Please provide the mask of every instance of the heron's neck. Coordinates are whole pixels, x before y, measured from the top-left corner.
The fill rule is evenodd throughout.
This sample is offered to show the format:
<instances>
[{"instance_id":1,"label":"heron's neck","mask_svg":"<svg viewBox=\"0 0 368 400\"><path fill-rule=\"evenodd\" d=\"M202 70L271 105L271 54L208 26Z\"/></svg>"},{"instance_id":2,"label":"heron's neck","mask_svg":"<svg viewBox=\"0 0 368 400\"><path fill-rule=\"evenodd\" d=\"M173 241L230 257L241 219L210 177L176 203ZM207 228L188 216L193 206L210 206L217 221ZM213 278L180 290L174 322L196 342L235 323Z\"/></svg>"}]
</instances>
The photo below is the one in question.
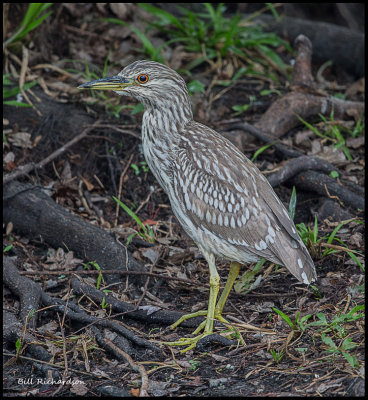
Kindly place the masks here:
<instances>
[{"instance_id":1,"label":"heron's neck","mask_svg":"<svg viewBox=\"0 0 368 400\"><path fill-rule=\"evenodd\" d=\"M148 136L147 139L154 144L157 141L170 141L174 142L179 139L180 133L184 128L188 122L192 120L193 116L190 103L189 98L180 99L173 97L168 101L160 103L151 104L149 103L144 103L145 111L143 116L142 127L143 134Z\"/></svg>"}]
</instances>

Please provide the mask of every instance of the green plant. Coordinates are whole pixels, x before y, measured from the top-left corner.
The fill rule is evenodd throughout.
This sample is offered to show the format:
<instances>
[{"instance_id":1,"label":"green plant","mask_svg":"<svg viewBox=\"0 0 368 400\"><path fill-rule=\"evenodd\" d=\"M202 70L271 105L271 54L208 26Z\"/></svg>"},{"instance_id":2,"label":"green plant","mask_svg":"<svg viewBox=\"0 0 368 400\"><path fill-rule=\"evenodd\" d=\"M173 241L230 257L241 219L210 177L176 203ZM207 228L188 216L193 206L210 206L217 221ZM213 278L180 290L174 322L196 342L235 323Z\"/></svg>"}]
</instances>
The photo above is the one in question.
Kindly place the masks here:
<instances>
[{"instance_id":1,"label":"green plant","mask_svg":"<svg viewBox=\"0 0 368 400\"><path fill-rule=\"evenodd\" d=\"M197 368L201 363L198 361L193 360L189 360L189 364L191 365L190 369L193 371L195 371Z\"/></svg>"},{"instance_id":2,"label":"green plant","mask_svg":"<svg viewBox=\"0 0 368 400\"><path fill-rule=\"evenodd\" d=\"M109 305L108 301L107 303L104 296L101 303L101 305L102 309L106 309Z\"/></svg>"},{"instance_id":3,"label":"green plant","mask_svg":"<svg viewBox=\"0 0 368 400\"><path fill-rule=\"evenodd\" d=\"M7 47L15 44L23 40L26 35L30 32L36 28L50 15L51 15L52 11L44 13L53 3L29 3L27 11L19 27L15 33L10 36L4 43L3 47Z\"/></svg>"},{"instance_id":4,"label":"green plant","mask_svg":"<svg viewBox=\"0 0 368 400\"><path fill-rule=\"evenodd\" d=\"M140 164L138 165L134 163L131 163L131 167L135 172L136 175L140 175L142 169L143 172L148 172L149 168L146 162L144 161L142 161L138 163Z\"/></svg>"},{"instance_id":5,"label":"green plant","mask_svg":"<svg viewBox=\"0 0 368 400\"><path fill-rule=\"evenodd\" d=\"M306 121L298 115L298 118L304 125L318 136L324 139L331 141L336 149L341 148L345 155L348 160L352 160L352 157L346 143L343 133L351 135L351 136L361 134L363 125L359 122L359 129L351 131L335 121L334 116L333 110L332 110L328 120L323 114L319 114L319 118L321 119L323 123L325 128L324 132L320 131L316 126Z\"/></svg>"},{"instance_id":6,"label":"green plant","mask_svg":"<svg viewBox=\"0 0 368 400\"><path fill-rule=\"evenodd\" d=\"M143 232L136 232L130 235L127 240L126 244L129 244L133 237L138 234L139 236L150 243L154 243L155 239L153 230L150 225L144 225L137 215L126 205L114 196L113 197L113 198L128 215L138 224L142 231Z\"/></svg>"},{"instance_id":7,"label":"green plant","mask_svg":"<svg viewBox=\"0 0 368 400\"><path fill-rule=\"evenodd\" d=\"M22 346L22 342L21 342L20 338L17 338L15 345L16 349L16 357L17 359L20 354Z\"/></svg>"},{"instance_id":8,"label":"green plant","mask_svg":"<svg viewBox=\"0 0 368 400\"><path fill-rule=\"evenodd\" d=\"M27 103L22 102L19 98L21 91L19 87L19 86L9 88L15 84L9 79L10 74L3 74L3 100L3 104L12 106L23 107L30 107L32 106ZM24 85L22 89L25 91L31 88L37 84L39 82L36 80L33 81L25 84ZM4 99L8 99L15 96L16 96L17 100L4 100Z\"/></svg>"},{"instance_id":9,"label":"green plant","mask_svg":"<svg viewBox=\"0 0 368 400\"><path fill-rule=\"evenodd\" d=\"M11 244L9 245L8 245L3 249L3 253L6 253L10 251L13 247L13 245Z\"/></svg>"},{"instance_id":10,"label":"green plant","mask_svg":"<svg viewBox=\"0 0 368 400\"><path fill-rule=\"evenodd\" d=\"M254 154L251 159L252 162L263 152L267 149L274 145L277 142L275 141L273 142L268 144L264 146L263 146L257 150Z\"/></svg>"},{"instance_id":11,"label":"green plant","mask_svg":"<svg viewBox=\"0 0 368 400\"><path fill-rule=\"evenodd\" d=\"M336 354L341 354L345 357L352 367L358 367L359 365L357 358L353 355L349 354L348 351L357 347L357 344L353 343L349 337L349 324L359 319L363 319L365 316L364 311L366 306L362 305L356 305L348 312L338 312L333 317L329 323L326 316L323 312L318 312L316 313L312 322L308 322L313 316L312 314L308 314L300 318L300 311L298 311L294 320L281 311L273 307L273 309L290 327L294 331L304 332L308 329L319 328L314 332L314 336L320 334L322 342L329 347L326 351ZM331 337L326 335L327 332L340 339L341 344L337 346Z\"/></svg>"},{"instance_id":12,"label":"green plant","mask_svg":"<svg viewBox=\"0 0 368 400\"><path fill-rule=\"evenodd\" d=\"M342 251L346 251L346 252L356 263L364 272L364 267L359 260L356 255L356 254L360 255L360 253L356 251L350 250L341 239L337 238L336 235L342 226L353 221L354 220L349 220L343 221L328 235L323 236L318 238L318 225L317 216L315 216L314 226L313 229L307 226L303 223L296 224L296 227L299 234L304 243L310 250L313 257L323 258L328 255ZM332 246L330 246L334 240L338 242L340 247L336 249ZM327 248L322 252L321 250L322 244Z\"/></svg>"},{"instance_id":13,"label":"green plant","mask_svg":"<svg viewBox=\"0 0 368 400\"><path fill-rule=\"evenodd\" d=\"M275 362L275 363L279 363L282 359L283 358L283 354L284 348L283 350L282 348L280 352L278 352L274 349L270 349L270 353L272 356Z\"/></svg>"},{"instance_id":14,"label":"green plant","mask_svg":"<svg viewBox=\"0 0 368 400\"><path fill-rule=\"evenodd\" d=\"M249 95L249 100L250 100L249 104L240 105L236 105L232 106L232 110L237 111L231 115L233 116L235 116L239 115L244 112L248 110L248 108L250 108L255 100L256 100L256 96L251 95L250 97Z\"/></svg>"},{"instance_id":15,"label":"green plant","mask_svg":"<svg viewBox=\"0 0 368 400\"><path fill-rule=\"evenodd\" d=\"M102 279L102 275L101 268L97 262L93 261L89 261L84 265L84 269L88 269L86 268L90 265L92 265L98 272L99 270L99 274L97 278L96 284L96 288L99 289Z\"/></svg>"},{"instance_id":16,"label":"green plant","mask_svg":"<svg viewBox=\"0 0 368 400\"><path fill-rule=\"evenodd\" d=\"M143 47L143 53L147 54L153 61L164 63L164 59L161 53L163 48L167 45L173 41L169 41L156 48L154 45L146 35L138 29L132 26L121 20L114 18L104 18L101 20L125 26L129 26L130 29L136 34L138 38L141 42Z\"/></svg>"},{"instance_id":17,"label":"green plant","mask_svg":"<svg viewBox=\"0 0 368 400\"><path fill-rule=\"evenodd\" d=\"M303 330L302 328L305 320L309 319L312 315L307 315L299 319L300 315L300 311L297 312L296 316L294 321L290 320L292 319L284 313L280 310L279 311L276 307L272 307L273 311L275 311L290 327L293 331L298 331L300 327L302 331Z\"/></svg>"},{"instance_id":18,"label":"green plant","mask_svg":"<svg viewBox=\"0 0 368 400\"><path fill-rule=\"evenodd\" d=\"M190 95L193 95L195 93L203 93L205 90L205 85L201 82L197 80L191 80L187 85L188 91Z\"/></svg>"},{"instance_id":19,"label":"green plant","mask_svg":"<svg viewBox=\"0 0 368 400\"><path fill-rule=\"evenodd\" d=\"M266 260L263 258L257 262L253 268L250 268L238 279L234 285L234 290L238 293L245 294L256 288L260 283L263 275L259 275L255 281L255 276L259 273L262 267Z\"/></svg>"},{"instance_id":20,"label":"green plant","mask_svg":"<svg viewBox=\"0 0 368 400\"><path fill-rule=\"evenodd\" d=\"M148 21L149 25L158 29L172 39L162 45L163 46L176 42L182 43L188 51L202 54L189 65L189 70L208 60L229 57L234 55L250 61L247 51L256 48L257 52L250 63L250 68L243 72L252 73L254 62L268 66L272 63L282 70L286 71L286 66L272 47L282 46L290 50L290 46L283 40L273 33L266 33L257 25L250 24L250 19L243 19L239 14L228 19L224 14L226 8L223 2L215 6L211 3L203 3L203 12L194 13L186 8L177 6L184 16L176 18L173 14L147 3L139 3L140 7L155 17L155 21ZM156 49L151 47L143 33L134 31L140 39L145 49L149 55L157 56L157 52L163 48Z\"/></svg>"},{"instance_id":21,"label":"green plant","mask_svg":"<svg viewBox=\"0 0 368 400\"><path fill-rule=\"evenodd\" d=\"M349 353L349 350L352 350L358 346L358 344L354 343L349 337L345 338L340 344L341 345L336 345L332 338L322 333L321 338L323 342L327 347L326 352L331 353L336 356L337 355L341 355L348 361L352 368L359 368L359 364L358 360L356 356Z\"/></svg>"}]
</instances>

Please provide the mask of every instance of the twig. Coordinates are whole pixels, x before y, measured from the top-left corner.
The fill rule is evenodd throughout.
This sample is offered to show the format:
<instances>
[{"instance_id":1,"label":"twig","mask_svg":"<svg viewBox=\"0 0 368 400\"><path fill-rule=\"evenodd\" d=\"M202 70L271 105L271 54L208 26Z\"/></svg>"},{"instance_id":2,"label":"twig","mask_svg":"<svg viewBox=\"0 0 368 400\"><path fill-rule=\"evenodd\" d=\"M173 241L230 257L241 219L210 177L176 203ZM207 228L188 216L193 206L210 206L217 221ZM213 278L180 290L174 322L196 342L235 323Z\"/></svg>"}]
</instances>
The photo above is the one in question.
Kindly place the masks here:
<instances>
[{"instance_id":1,"label":"twig","mask_svg":"<svg viewBox=\"0 0 368 400\"><path fill-rule=\"evenodd\" d=\"M24 46L22 46L22 57L23 55L22 61L20 74L19 81L19 85L20 91L21 93L28 103L30 105L35 109L36 113L40 116L42 115L40 111L33 104L25 92L23 86L24 88L25 80L25 76L27 71L28 65L28 60L29 56L28 49Z\"/></svg>"},{"instance_id":2,"label":"twig","mask_svg":"<svg viewBox=\"0 0 368 400\"><path fill-rule=\"evenodd\" d=\"M136 310L138 310L141 303L146 294L148 286L150 280L150 276L148 275L145 283L144 288L142 295L138 301L136 306ZM157 264L157 263L161 257L163 251L160 247L159 253L153 264L151 265L150 270L149 272L152 273L153 269Z\"/></svg>"},{"instance_id":3,"label":"twig","mask_svg":"<svg viewBox=\"0 0 368 400\"><path fill-rule=\"evenodd\" d=\"M118 196L117 197L119 201L121 197L123 179L127 172L129 167L130 166L135 153L133 152L132 152L123 171L120 176L119 183L118 192ZM116 205L116 207L114 223L114 227L117 227L119 211L120 210L120 206L117 202Z\"/></svg>"},{"instance_id":4,"label":"twig","mask_svg":"<svg viewBox=\"0 0 368 400\"><path fill-rule=\"evenodd\" d=\"M62 365L54 364L53 363L40 360L25 356L21 355L17 356L21 359L22 359L36 363L48 365L54 368L62 369L66 368ZM100 379L105 378L105 377L98 375L93 373L85 372L84 371L70 368L69 370L72 372L89 376ZM14 354L7 352L3 352L3 356L15 357L15 354Z\"/></svg>"},{"instance_id":5,"label":"twig","mask_svg":"<svg viewBox=\"0 0 368 400\"><path fill-rule=\"evenodd\" d=\"M120 133L127 134L136 138L141 139L141 135L132 131L124 129L118 128L117 126L110 124L99 124L99 125L95 127L102 128L106 128L114 130Z\"/></svg>"},{"instance_id":6,"label":"twig","mask_svg":"<svg viewBox=\"0 0 368 400\"><path fill-rule=\"evenodd\" d=\"M76 143L87 136L90 131L94 129L98 121L96 123L84 129L80 134L76 136L71 140L44 159L38 163L29 163L25 165L18 167L17 169L3 177L3 183L7 183L22 176L26 175L35 169L41 169L50 162L62 154L68 149Z\"/></svg>"},{"instance_id":7,"label":"twig","mask_svg":"<svg viewBox=\"0 0 368 400\"><path fill-rule=\"evenodd\" d=\"M142 383L140 391L140 396L138 397L148 397L148 391L147 393L148 386L148 382L149 382L147 373L145 369L142 365L135 363L133 359L126 353L117 346L110 340L106 338L104 338L105 342L113 349L113 351L121 355L129 364L133 370L140 373L141 377L141 381Z\"/></svg>"},{"instance_id":8,"label":"twig","mask_svg":"<svg viewBox=\"0 0 368 400\"><path fill-rule=\"evenodd\" d=\"M225 129L227 131L237 129L243 130L247 132L258 139L267 144L273 143L276 138L266 134L260 129L244 121L235 123L231 119L229 122L233 124L229 128ZM273 146L276 150L283 154L285 157L292 158L298 157L304 154L300 152L295 150L293 150L288 148L282 144L276 142ZM224 124L228 121L223 121Z\"/></svg>"}]
</instances>

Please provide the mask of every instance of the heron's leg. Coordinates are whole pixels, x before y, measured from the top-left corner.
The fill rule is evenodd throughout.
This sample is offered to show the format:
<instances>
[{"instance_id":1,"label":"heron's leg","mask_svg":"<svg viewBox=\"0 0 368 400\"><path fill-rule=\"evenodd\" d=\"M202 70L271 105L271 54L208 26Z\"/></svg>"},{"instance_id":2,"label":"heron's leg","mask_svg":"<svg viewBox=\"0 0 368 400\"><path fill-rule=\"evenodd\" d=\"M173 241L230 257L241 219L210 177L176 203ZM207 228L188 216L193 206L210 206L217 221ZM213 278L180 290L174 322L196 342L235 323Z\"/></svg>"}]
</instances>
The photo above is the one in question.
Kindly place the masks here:
<instances>
[{"instance_id":1,"label":"heron's leg","mask_svg":"<svg viewBox=\"0 0 368 400\"><path fill-rule=\"evenodd\" d=\"M216 306L215 311L215 318L217 318L221 316L223 309L229 294L237 277L238 277L241 266L241 264L237 262L233 261L230 265L230 269L228 277L224 288Z\"/></svg>"},{"instance_id":2,"label":"heron's leg","mask_svg":"<svg viewBox=\"0 0 368 400\"><path fill-rule=\"evenodd\" d=\"M215 308L214 318L222 323L227 326L231 328L231 324L222 316L222 312L227 299L229 294L238 275L241 267L241 263L235 262L231 262L228 277L226 283L219 300L218 301ZM194 333L195 334L199 332L200 330L204 328L206 321L203 321L198 327Z\"/></svg>"},{"instance_id":3,"label":"heron's leg","mask_svg":"<svg viewBox=\"0 0 368 400\"><path fill-rule=\"evenodd\" d=\"M181 346L186 345L188 347L180 351L183 353L195 347L200 339L213 333L214 315L215 314L216 302L219 289L219 282L220 278L215 265L215 258L213 254L201 250L208 262L210 271L210 295L208 303L208 308L207 312L203 311L199 311L195 313L189 314L183 316L175 323L170 327L173 329L186 319L198 316L202 316L207 314L206 320L201 323L197 329L192 333L198 336L191 338L183 338L173 342L162 342L168 345L177 346ZM197 335L197 334L204 328L203 334Z\"/></svg>"},{"instance_id":4,"label":"heron's leg","mask_svg":"<svg viewBox=\"0 0 368 400\"><path fill-rule=\"evenodd\" d=\"M206 324L206 329L210 329L211 323L210 321L207 325L208 318L212 319L212 334L213 329L213 325L214 313L218 291L219 291L219 282L220 278L215 265L215 258L213 254L209 254L203 250L202 251L208 263L210 271L210 293L207 312L204 310L184 315L173 324L171 325L170 329L174 329L184 321L190 318L207 315L207 317L194 332L196 335Z\"/></svg>"}]
</instances>

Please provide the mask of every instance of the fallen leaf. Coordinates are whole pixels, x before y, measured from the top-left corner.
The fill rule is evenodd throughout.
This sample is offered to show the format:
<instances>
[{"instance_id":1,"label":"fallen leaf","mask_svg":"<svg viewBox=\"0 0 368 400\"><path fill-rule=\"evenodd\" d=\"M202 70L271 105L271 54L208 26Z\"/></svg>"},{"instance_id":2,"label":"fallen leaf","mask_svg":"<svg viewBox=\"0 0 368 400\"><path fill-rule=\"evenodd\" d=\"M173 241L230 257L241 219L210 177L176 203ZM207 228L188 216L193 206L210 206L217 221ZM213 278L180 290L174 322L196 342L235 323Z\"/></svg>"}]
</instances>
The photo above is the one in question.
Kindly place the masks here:
<instances>
[{"instance_id":1,"label":"fallen leaf","mask_svg":"<svg viewBox=\"0 0 368 400\"><path fill-rule=\"evenodd\" d=\"M363 237L361 233L357 232L350 236L348 243L357 246L359 248L361 248L362 247Z\"/></svg>"},{"instance_id":2,"label":"fallen leaf","mask_svg":"<svg viewBox=\"0 0 368 400\"><path fill-rule=\"evenodd\" d=\"M88 389L85 383L83 382L79 383L77 383L73 384L71 388L70 387L70 392L74 393L80 396L84 396L88 391Z\"/></svg>"},{"instance_id":3,"label":"fallen leaf","mask_svg":"<svg viewBox=\"0 0 368 400\"><path fill-rule=\"evenodd\" d=\"M365 137L363 136L359 136L361 137L354 137L356 138L351 137L347 138L346 143L346 145L350 148L356 149L362 146L364 146L365 142Z\"/></svg>"},{"instance_id":4,"label":"fallen leaf","mask_svg":"<svg viewBox=\"0 0 368 400\"><path fill-rule=\"evenodd\" d=\"M27 148L31 149L33 147L32 145L31 138L31 134L30 134L26 132L18 132L14 134L9 136L8 139L14 146L23 148Z\"/></svg>"},{"instance_id":5,"label":"fallen leaf","mask_svg":"<svg viewBox=\"0 0 368 400\"><path fill-rule=\"evenodd\" d=\"M138 388L133 388L132 389L131 388L129 392L132 396L136 397L139 397L140 393L140 389Z\"/></svg>"}]
</instances>

